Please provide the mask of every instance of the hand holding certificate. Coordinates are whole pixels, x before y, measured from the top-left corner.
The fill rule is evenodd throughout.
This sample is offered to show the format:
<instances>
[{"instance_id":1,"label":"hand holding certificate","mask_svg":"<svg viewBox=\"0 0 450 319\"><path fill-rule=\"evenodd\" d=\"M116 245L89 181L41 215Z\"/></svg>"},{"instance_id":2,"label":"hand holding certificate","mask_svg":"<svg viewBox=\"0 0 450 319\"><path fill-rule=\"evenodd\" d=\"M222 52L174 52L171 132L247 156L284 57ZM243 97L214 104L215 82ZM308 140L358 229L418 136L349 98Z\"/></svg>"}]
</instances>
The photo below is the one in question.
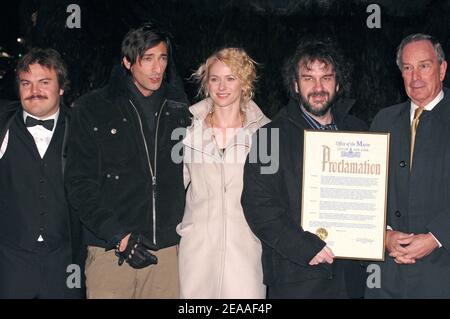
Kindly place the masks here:
<instances>
[{"instance_id":1,"label":"hand holding certificate","mask_svg":"<svg viewBox=\"0 0 450 319\"><path fill-rule=\"evenodd\" d=\"M315 234L327 243L337 258L384 260L384 238L386 226L386 210L387 176L389 141L389 134L361 133L353 133L338 131L314 131L306 130L304 140L303 187L301 221L302 228Z\"/></svg>"}]
</instances>

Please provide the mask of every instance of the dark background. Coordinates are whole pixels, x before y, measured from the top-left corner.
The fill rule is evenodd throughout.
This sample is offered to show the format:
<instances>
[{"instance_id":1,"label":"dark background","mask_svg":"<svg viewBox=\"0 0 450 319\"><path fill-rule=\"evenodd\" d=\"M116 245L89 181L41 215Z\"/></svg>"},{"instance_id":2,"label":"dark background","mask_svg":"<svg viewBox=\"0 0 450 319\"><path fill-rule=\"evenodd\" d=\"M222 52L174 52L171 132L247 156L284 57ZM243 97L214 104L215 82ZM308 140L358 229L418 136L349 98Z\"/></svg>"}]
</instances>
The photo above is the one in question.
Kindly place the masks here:
<instances>
[{"instance_id":1,"label":"dark background","mask_svg":"<svg viewBox=\"0 0 450 319\"><path fill-rule=\"evenodd\" d=\"M395 64L396 48L403 37L411 33L424 32L436 36L441 42L446 52L450 53L450 1L434 0L380 0L376 1L360 0L135 0L122 1L101 0L17 0L13 2L2 1L0 21L0 51L10 53L10 58L1 58L3 67L7 72L0 81L0 98L11 99L15 97L13 67L15 60L31 46L52 47L62 53L70 68L71 90L65 93L65 100L69 104L83 93L106 84L113 64L120 62L120 41L129 29L149 20L153 20L168 29L175 38L175 58L180 74L185 80L199 64L217 49L226 46L241 46L260 64L258 70L259 77L255 100L270 118L287 102L287 95L283 87L280 69L286 57L291 54L300 40L306 36L329 35L337 39L349 61L353 64L352 79L346 97L356 100L352 112L369 123L379 109L404 100L405 96L401 76ZM72 3L81 5L81 29L66 29L67 6ZM381 29L369 29L365 22L370 14L365 11L370 3L377 3L381 8ZM186 90L192 102L196 101L196 86L186 80ZM26 41L21 44L16 41L19 36Z\"/></svg>"}]
</instances>

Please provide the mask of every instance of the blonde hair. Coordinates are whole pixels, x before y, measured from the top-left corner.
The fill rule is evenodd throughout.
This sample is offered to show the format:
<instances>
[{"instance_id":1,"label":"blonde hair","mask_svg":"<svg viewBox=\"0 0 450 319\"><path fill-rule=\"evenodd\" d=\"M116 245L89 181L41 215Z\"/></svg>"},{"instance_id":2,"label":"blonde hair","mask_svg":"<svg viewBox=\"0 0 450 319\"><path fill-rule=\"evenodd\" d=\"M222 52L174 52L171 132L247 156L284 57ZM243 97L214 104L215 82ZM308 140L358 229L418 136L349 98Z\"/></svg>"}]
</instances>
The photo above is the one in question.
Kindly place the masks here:
<instances>
[{"instance_id":1,"label":"blonde hair","mask_svg":"<svg viewBox=\"0 0 450 319\"><path fill-rule=\"evenodd\" d=\"M240 80L242 86L241 107L251 100L254 94L254 83L256 79L256 67L257 63L241 48L225 48L216 52L212 55L190 76L200 84L198 95L205 97L209 96L207 82L208 84L209 72L210 68L215 61L220 61L227 65L235 76Z\"/></svg>"}]
</instances>

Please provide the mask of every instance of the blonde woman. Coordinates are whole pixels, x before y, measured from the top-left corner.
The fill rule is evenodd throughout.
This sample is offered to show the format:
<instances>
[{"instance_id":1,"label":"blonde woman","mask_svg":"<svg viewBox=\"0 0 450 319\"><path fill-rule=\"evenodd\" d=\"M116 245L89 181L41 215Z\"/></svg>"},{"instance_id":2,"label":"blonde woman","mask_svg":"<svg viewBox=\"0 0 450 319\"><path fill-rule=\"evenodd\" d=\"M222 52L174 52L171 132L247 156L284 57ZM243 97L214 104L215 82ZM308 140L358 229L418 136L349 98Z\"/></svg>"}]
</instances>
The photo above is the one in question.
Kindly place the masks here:
<instances>
[{"instance_id":1,"label":"blonde woman","mask_svg":"<svg viewBox=\"0 0 450 319\"><path fill-rule=\"evenodd\" d=\"M210 56L192 76L201 84L199 92L206 98L189 108L194 117L184 140L184 157L185 185L187 189L186 206L183 221L176 229L181 238L179 250L179 259L181 298L265 298L266 290L263 281L261 258L261 244L251 231L245 219L240 201L243 184L243 167L250 148L252 134L269 121L252 99L256 76L255 63L244 50L236 48L225 48Z\"/></svg>"}]
</instances>

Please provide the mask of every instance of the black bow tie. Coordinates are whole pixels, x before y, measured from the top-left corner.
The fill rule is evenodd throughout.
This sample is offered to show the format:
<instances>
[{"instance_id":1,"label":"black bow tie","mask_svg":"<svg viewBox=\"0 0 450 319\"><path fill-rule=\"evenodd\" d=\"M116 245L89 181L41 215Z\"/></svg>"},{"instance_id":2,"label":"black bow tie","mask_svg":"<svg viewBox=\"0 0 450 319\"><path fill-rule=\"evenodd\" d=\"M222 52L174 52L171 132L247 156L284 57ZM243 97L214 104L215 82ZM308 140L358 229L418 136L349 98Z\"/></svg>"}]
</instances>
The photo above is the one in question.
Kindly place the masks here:
<instances>
[{"instance_id":1,"label":"black bow tie","mask_svg":"<svg viewBox=\"0 0 450 319\"><path fill-rule=\"evenodd\" d=\"M25 123L26 127L32 127L38 125L40 125L49 130L52 131L54 126L54 119L45 120L41 120L33 118L34 117L27 116L26 119Z\"/></svg>"}]
</instances>

